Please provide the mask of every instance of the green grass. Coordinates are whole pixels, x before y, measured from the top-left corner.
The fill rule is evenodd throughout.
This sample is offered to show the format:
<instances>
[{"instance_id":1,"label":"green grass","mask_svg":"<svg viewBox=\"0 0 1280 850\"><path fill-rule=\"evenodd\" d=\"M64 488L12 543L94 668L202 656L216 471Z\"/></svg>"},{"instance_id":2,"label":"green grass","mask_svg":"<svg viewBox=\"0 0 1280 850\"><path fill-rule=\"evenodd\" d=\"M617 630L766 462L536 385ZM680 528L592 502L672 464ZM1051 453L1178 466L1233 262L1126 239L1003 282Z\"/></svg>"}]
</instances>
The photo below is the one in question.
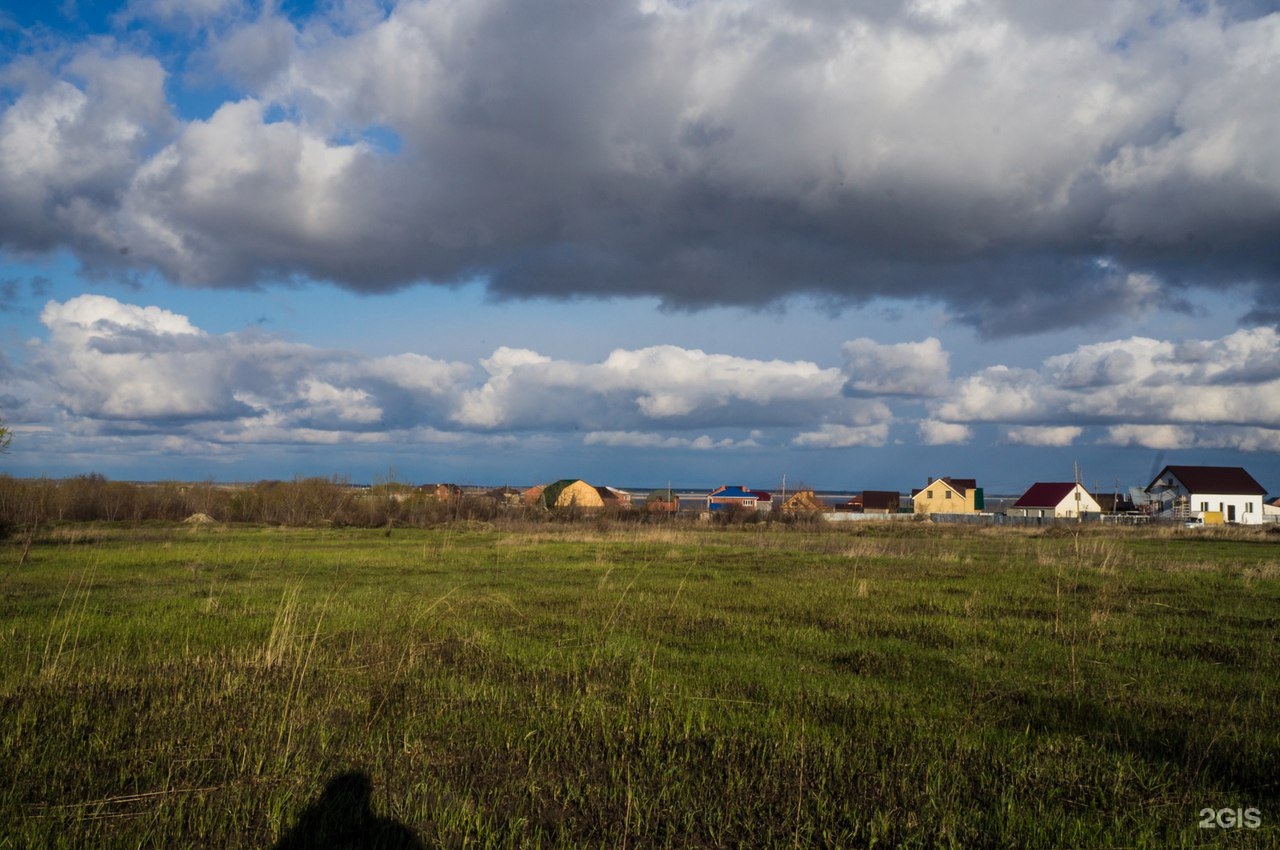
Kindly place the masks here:
<instances>
[{"instance_id":1,"label":"green grass","mask_svg":"<svg viewBox=\"0 0 1280 850\"><path fill-rule=\"evenodd\" d=\"M75 525L44 531L21 566L18 541L0 551L0 847L272 846L316 802L332 778L357 770L371 778L375 813L410 827L426 846L469 847L1117 847L1280 846L1280 536L1053 530L1044 533L910 524L827 529L539 526L505 531L451 526L427 531ZM1202 808L1258 808L1258 829L1198 829Z\"/></svg>"}]
</instances>

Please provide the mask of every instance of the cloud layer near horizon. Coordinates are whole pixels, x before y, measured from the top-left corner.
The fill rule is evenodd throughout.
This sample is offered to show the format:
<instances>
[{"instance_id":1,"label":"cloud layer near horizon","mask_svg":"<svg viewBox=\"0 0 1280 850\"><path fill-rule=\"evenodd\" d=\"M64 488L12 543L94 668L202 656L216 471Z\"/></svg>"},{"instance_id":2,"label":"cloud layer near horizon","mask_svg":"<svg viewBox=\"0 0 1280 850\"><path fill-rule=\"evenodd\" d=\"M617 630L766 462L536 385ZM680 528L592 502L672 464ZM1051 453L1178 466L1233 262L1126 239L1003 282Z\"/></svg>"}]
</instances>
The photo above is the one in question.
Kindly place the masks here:
<instances>
[{"instance_id":1,"label":"cloud layer near horizon","mask_svg":"<svg viewBox=\"0 0 1280 850\"><path fill-rule=\"evenodd\" d=\"M983 429L995 429L993 441L1032 446L1067 446L1081 442L1162 449L1201 447L1270 452L1280 448L1280 333L1270 328L1244 329L1218 339L1169 342L1137 337L1089 345L1046 359L1038 369L1013 369L998 363L962 377L949 374L948 354L934 337L908 344L880 344L862 337L831 353L840 367L804 361L764 360L668 345L616 350L597 363L555 359L527 349L500 348L478 364L444 361L417 352L378 357L283 340L256 330L211 335L179 313L84 294L65 302L49 301L41 314L48 340L33 344L21 362L0 361L0 403L11 426L69 437L80 443L133 441L174 453L215 454L265 445L352 444L573 444L623 450L707 451L839 449L903 443L938 445L972 443Z\"/></svg>"},{"instance_id":2,"label":"cloud layer near horizon","mask_svg":"<svg viewBox=\"0 0 1280 850\"><path fill-rule=\"evenodd\" d=\"M187 4L134 0L100 38L72 44L35 31L19 35L20 51L0 74L0 248L19 251L73 250L92 274L152 271L191 286L243 287L280 281L325 280L362 292L483 278L495 293L517 296L656 295L670 305L763 304L802 292L854 303L878 297L935 299L987 335L1030 333L1180 305L1185 287L1239 285L1256 295L1260 322L1280 283L1280 17L1263 4L1129 0L1083 3L919 0L904 4L741 2L435 0L341 5L342 11L295 19L228 0ZM198 85L236 93L191 119L172 94ZM195 52L180 68L145 35L149 26L189 42Z\"/></svg>"}]
</instances>

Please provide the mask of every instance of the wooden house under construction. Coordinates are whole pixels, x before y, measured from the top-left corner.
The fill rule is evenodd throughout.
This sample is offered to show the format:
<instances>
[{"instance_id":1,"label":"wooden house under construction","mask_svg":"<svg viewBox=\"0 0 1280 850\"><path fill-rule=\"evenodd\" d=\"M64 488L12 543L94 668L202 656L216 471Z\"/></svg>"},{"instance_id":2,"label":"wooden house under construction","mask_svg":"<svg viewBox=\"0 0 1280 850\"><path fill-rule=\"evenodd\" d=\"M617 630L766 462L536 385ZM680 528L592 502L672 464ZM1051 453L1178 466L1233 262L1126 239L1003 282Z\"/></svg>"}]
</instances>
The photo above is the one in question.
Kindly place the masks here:
<instances>
[{"instance_id":1,"label":"wooden house under construction","mask_svg":"<svg viewBox=\"0 0 1280 850\"><path fill-rule=\"evenodd\" d=\"M814 490L800 490L786 498L781 504L779 510L785 513L800 514L823 512L829 510L828 505L816 496Z\"/></svg>"}]
</instances>

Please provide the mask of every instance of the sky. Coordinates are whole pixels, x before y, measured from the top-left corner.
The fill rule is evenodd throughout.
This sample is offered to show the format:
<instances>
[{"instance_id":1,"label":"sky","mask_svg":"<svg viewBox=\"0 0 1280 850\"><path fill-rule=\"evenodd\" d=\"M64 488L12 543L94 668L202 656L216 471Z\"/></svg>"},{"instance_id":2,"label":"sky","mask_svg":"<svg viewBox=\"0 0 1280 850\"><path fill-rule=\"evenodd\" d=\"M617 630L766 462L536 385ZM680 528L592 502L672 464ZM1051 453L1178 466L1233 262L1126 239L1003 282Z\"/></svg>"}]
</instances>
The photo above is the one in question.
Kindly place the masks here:
<instances>
[{"instance_id":1,"label":"sky","mask_svg":"<svg viewBox=\"0 0 1280 850\"><path fill-rule=\"evenodd\" d=\"M228 0L63 0L0 11L0 415L14 434L0 474L234 481L315 476L525 485L570 476L619 486L806 485L824 489L912 489L933 476L973 477L991 493L1019 493L1035 481L1083 480L1100 489L1145 485L1163 463L1243 465L1274 493L1280 480L1280 2L1144 0L438 0L298 2Z\"/></svg>"}]
</instances>

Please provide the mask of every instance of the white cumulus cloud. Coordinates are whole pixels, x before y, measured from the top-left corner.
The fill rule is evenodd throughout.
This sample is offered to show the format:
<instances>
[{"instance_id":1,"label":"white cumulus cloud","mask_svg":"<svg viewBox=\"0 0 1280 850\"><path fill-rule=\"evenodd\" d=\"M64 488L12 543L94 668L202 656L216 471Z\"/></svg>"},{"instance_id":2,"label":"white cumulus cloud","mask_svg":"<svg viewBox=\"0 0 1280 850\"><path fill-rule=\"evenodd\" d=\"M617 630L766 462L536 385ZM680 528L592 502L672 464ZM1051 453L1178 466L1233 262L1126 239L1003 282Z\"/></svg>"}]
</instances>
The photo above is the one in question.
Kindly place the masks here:
<instances>
[{"instance_id":1,"label":"white cumulus cloud","mask_svg":"<svg viewBox=\"0 0 1280 850\"><path fill-rule=\"evenodd\" d=\"M1083 432L1083 428L1076 426L1022 426L1005 428L1003 433L1006 441L1014 444L1031 446L1054 447L1070 446Z\"/></svg>"},{"instance_id":2,"label":"white cumulus cloud","mask_svg":"<svg viewBox=\"0 0 1280 850\"><path fill-rule=\"evenodd\" d=\"M1280 332L1270 326L1238 330L1218 339L1169 341L1138 337L1081 346L1072 352L1047 358L1040 369L1013 369L998 364L956 382L951 394L935 403L935 417L952 423L1001 423L1009 440L1034 445L1061 445L1077 439L1088 426L1105 426L1103 442L1166 449L1200 446L1251 447L1265 445L1267 440L1221 438L1215 434L1263 433L1280 427Z\"/></svg>"},{"instance_id":3,"label":"white cumulus cloud","mask_svg":"<svg viewBox=\"0 0 1280 850\"><path fill-rule=\"evenodd\" d=\"M482 363L490 376L483 386L466 392L455 419L461 426L511 429L578 426L600 431L637 430L660 423L667 427L752 427L803 422L839 404L842 379L839 370L802 361L758 360L666 345L634 350L616 350L599 364L552 359L527 350L501 349Z\"/></svg>"},{"instance_id":4,"label":"white cumulus cloud","mask_svg":"<svg viewBox=\"0 0 1280 850\"><path fill-rule=\"evenodd\" d=\"M918 429L920 440L926 445L964 444L973 438L973 430L964 424L946 422L930 419L926 419L919 422Z\"/></svg>"},{"instance_id":5,"label":"white cumulus cloud","mask_svg":"<svg viewBox=\"0 0 1280 850\"><path fill-rule=\"evenodd\" d=\"M158 308L125 304L104 296L82 295L63 303L49 302L40 317L50 333L48 342L36 351L35 366L57 390L61 405L70 413L93 420L171 427L178 423L221 422L220 431L276 429L302 435L309 431L328 432L406 427L442 417L452 408L460 383L470 375L470 367L415 355L374 359L287 342L249 332L219 335L204 333L186 317Z\"/></svg>"},{"instance_id":6,"label":"white cumulus cloud","mask_svg":"<svg viewBox=\"0 0 1280 850\"><path fill-rule=\"evenodd\" d=\"M842 348L848 376L846 391L852 395L882 396L931 397L945 394L949 381L949 356L938 339L931 337L919 342L884 345L867 338L860 338L845 343Z\"/></svg>"},{"instance_id":7,"label":"white cumulus cloud","mask_svg":"<svg viewBox=\"0 0 1280 850\"><path fill-rule=\"evenodd\" d=\"M583 437L583 444L620 448L691 450L703 451L720 449L747 448L756 448L760 445L752 438L737 440L730 438L717 439L705 434L694 438L664 435L659 433L631 431L602 431L589 433Z\"/></svg>"},{"instance_id":8,"label":"white cumulus cloud","mask_svg":"<svg viewBox=\"0 0 1280 850\"><path fill-rule=\"evenodd\" d=\"M817 431L802 432L793 439L792 445L805 448L846 448L864 446L879 447L887 442L889 427L887 422L855 426L832 423L823 424Z\"/></svg>"}]
</instances>

